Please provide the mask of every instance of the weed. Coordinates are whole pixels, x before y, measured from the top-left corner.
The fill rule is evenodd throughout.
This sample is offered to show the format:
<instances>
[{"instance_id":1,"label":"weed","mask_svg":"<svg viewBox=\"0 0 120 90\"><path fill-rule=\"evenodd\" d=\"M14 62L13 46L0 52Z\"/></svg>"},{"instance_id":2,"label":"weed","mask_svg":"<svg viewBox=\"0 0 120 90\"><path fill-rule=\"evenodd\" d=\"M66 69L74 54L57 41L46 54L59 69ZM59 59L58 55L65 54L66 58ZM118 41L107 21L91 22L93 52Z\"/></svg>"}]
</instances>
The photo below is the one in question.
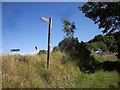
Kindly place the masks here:
<instances>
[{"instance_id":1,"label":"weed","mask_svg":"<svg viewBox=\"0 0 120 90\"><path fill-rule=\"evenodd\" d=\"M99 68L93 73L84 73L84 72L79 70L78 64L77 60L71 60L71 58L67 55L64 53L59 52L61 51L51 52L50 62L50 66L47 70L46 65L46 54L30 56L12 55L13 56L7 55L8 56L3 56L2 61L3 59L2 66L2 76L3 80L2 84L3 88L115 88L120 87L120 80L118 79L120 76L118 72L116 70L117 67L115 65L119 64L114 54L108 54L110 55L105 54L105 56L103 55L94 55L94 57L96 61L91 63L91 64L95 64L94 67L95 68ZM115 66L113 70L108 70L109 67L108 66L107 67L105 62L109 62L110 63L106 63L111 65L116 64L113 66ZM100 69L100 67L102 68L104 69ZM111 58L108 57L110 56Z\"/></svg>"}]
</instances>

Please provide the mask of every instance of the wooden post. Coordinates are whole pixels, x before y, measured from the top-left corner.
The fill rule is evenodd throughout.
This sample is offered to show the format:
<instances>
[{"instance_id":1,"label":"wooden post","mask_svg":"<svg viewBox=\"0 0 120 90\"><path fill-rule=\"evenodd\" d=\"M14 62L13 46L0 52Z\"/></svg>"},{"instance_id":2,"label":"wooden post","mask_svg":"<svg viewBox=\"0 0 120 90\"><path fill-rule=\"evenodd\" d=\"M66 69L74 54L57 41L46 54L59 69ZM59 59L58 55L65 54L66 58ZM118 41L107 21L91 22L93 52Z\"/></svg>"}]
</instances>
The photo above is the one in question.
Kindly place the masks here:
<instances>
[{"instance_id":1,"label":"wooden post","mask_svg":"<svg viewBox=\"0 0 120 90\"><path fill-rule=\"evenodd\" d=\"M48 36L48 47L47 60L47 68L49 68L50 64L50 48L51 44L50 39L52 27L52 18L49 18L49 23Z\"/></svg>"},{"instance_id":2,"label":"wooden post","mask_svg":"<svg viewBox=\"0 0 120 90\"><path fill-rule=\"evenodd\" d=\"M49 23L48 32L48 44L47 57L47 68L49 68L50 64L50 44L51 46L50 40L50 36L52 28L52 18L46 19L48 18L42 17L41 16L41 20L45 22Z\"/></svg>"}]
</instances>

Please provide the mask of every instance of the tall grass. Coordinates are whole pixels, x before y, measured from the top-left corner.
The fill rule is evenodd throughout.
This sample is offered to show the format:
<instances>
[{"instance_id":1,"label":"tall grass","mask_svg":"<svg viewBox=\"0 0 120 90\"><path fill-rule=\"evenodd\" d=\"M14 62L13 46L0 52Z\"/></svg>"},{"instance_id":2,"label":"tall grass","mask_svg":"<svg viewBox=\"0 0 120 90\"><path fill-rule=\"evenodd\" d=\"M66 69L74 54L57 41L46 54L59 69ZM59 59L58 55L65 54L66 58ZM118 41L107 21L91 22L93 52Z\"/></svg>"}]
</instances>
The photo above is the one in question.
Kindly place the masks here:
<instances>
[{"instance_id":1,"label":"tall grass","mask_svg":"<svg viewBox=\"0 0 120 90\"><path fill-rule=\"evenodd\" d=\"M107 70L106 72L101 70L94 73L95 74L91 73L92 74L85 73L79 70L79 67L75 64L77 63L72 61L75 61L70 59L69 56L64 53L57 51L58 52L53 52L51 53L50 62L50 67L48 70L46 67L46 54L31 56L28 55L26 56L15 55L11 56L10 55L4 56L2 58L3 61L2 66L2 76L3 80L2 84L3 88L102 88L100 87L105 88L118 87L118 82L120 81L118 78L118 72L114 71L108 72ZM104 59L103 56L102 56L98 58L98 56L94 56L98 59L96 60Z\"/></svg>"},{"instance_id":2,"label":"tall grass","mask_svg":"<svg viewBox=\"0 0 120 90\"><path fill-rule=\"evenodd\" d=\"M118 73L116 71L110 72L99 71L93 74L91 74L83 73L84 72L79 73L79 74L75 81L76 85L75 83L76 87L82 88L80 87L85 88L115 88L116 87L117 89L118 85Z\"/></svg>"}]
</instances>

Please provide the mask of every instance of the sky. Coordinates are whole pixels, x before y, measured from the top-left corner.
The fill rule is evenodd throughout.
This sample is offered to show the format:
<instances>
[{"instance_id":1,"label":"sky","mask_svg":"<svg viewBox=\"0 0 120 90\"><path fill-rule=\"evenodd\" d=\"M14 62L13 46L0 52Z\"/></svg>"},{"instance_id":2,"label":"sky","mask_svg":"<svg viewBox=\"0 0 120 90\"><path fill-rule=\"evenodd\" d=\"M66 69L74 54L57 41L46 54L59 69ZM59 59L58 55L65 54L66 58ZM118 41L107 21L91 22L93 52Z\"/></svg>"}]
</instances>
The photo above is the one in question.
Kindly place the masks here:
<instances>
[{"instance_id":1,"label":"sky","mask_svg":"<svg viewBox=\"0 0 120 90\"><path fill-rule=\"evenodd\" d=\"M0 54L2 54L2 3L0 3Z\"/></svg>"},{"instance_id":2,"label":"sky","mask_svg":"<svg viewBox=\"0 0 120 90\"><path fill-rule=\"evenodd\" d=\"M78 9L78 6L82 6L85 2L15 2L3 2L2 5L2 52L5 53L10 53L10 50L14 48L18 48L20 49L20 53L24 54L25 53L30 53L35 52L35 46L37 46L39 50L43 50L43 49L47 50L48 30L48 23L41 21L40 17L52 18L52 23L51 42L51 48L58 45L59 42L64 39L65 33L61 30L63 30L63 25L61 19L64 18L69 20L70 21L75 23L77 30L75 30L75 32L74 37L78 37L79 41L84 41L84 42L88 41L98 34L102 34L101 30L99 30L97 25L91 20L85 17L83 13Z\"/></svg>"}]
</instances>

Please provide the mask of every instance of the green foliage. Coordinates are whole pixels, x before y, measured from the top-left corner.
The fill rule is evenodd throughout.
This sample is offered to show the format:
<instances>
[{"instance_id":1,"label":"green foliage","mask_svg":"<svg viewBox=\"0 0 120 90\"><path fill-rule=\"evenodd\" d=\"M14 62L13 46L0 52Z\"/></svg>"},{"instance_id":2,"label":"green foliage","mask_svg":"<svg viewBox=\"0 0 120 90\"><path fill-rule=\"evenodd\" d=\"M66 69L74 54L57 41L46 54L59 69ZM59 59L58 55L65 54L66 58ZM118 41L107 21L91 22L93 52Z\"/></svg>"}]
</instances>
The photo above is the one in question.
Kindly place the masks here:
<instances>
[{"instance_id":1,"label":"green foliage","mask_svg":"<svg viewBox=\"0 0 120 90\"><path fill-rule=\"evenodd\" d=\"M71 37L75 36L74 35L74 32L76 28L76 26L74 22L70 22L70 21L66 19L62 19L62 21L64 29L63 30L65 34L66 32L66 36Z\"/></svg>"},{"instance_id":2,"label":"green foliage","mask_svg":"<svg viewBox=\"0 0 120 90\"><path fill-rule=\"evenodd\" d=\"M90 51L93 49L98 48L100 48L104 51L117 52L117 42L114 36L114 34L110 34L104 35L104 36L100 34L100 35L95 36L94 38L89 41L88 40L87 46Z\"/></svg>"},{"instance_id":3,"label":"green foliage","mask_svg":"<svg viewBox=\"0 0 120 90\"><path fill-rule=\"evenodd\" d=\"M47 53L47 51L45 50L40 50L38 54L38 55Z\"/></svg>"},{"instance_id":4,"label":"green foliage","mask_svg":"<svg viewBox=\"0 0 120 90\"><path fill-rule=\"evenodd\" d=\"M63 39L58 45L59 49L63 52L69 53L70 52L74 51L76 49L79 44L79 42L77 38L75 38L67 37Z\"/></svg>"},{"instance_id":5,"label":"green foliage","mask_svg":"<svg viewBox=\"0 0 120 90\"><path fill-rule=\"evenodd\" d=\"M86 44L82 42L80 44L77 38L74 38L68 37L64 39L59 43L59 45L58 46L60 51L64 52L68 54L69 54L70 57L76 60L85 59L87 57L89 57L90 53L87 49L86 46Z\"/></svg>"},{"instance_id":6,"label":"green foliage","mask_svg":"<svg viewBox=\"0 0 120 90\"><path fill-rule=\"evenodd\" d=\"M117 46L118 50L117 48L118 54L117 55L119 59L120 57L120 30L118 33L117 31L114 35L114 37L116 41Z\"/></svg>"},{"instance_id":7,"label":"green foliage","mask_svg":"<svg viewBox=\"0 0 120 90\"><path fill-rule=\"evenodd\" d=\"M76 38L66 37L68 38L63 39L59 44L58 46L60 51L61 51L67 54L68 57L66 59L66 56L64 57L65 59L63 59L64 64L66 61L72 61L70 60L77 62L77 66L79 66L80 70L85 71L86 71L86 69L90 66L91 68L91 63L93 58L90 57L90 52L87 48L87 45L83 42L79 43L78 39ZM69 59L70 58L72 59ZM67 59L69 60L66 60Z\"/></svg>"},{"instance_id":8,"label":"green foliage","mask_svg":"<svg viewBox=\"0 0 120 90\"><path fill-rule=\"evenodd\" d=\"M107 45L108 49L114 44L115 44L115 40L113 36L111 35L108 35L104 36L104 43Z\"/></svg>"},{"instance_id":9,"label":"green foliage","mask_svg":"<svg viewBox=\"0 0 120 90\"><path fill-rule=\"evenodd\" d=\"M58 51L59 49L59 47L57 46L55 46L52 51L55 52L53 51Z\"/></svg>"},{"instance_id":10,"label":"green foliage","mask_svg":"<svg viewBox=\"0 0 120 90\"><path fill-rule=\"evenodd\" d=\"M116 31L119 30L120 30L120 11L119 13L120 6L120 2L89 2L85 4L81 7L78 8L85 14L85 16L91 19L96 23L98 24L99 28L100 30L100 28L104 28L103 33L105 33L109 31L110 32L112 32L116 30Z\"/></svg>"},{"instance_id":11,"label":"green foliage","mask_svg":"<svg viewBox=\"0 0 120 90\"><path fill-rule=\"evenodd\" d=\"M93 38L93 42L97 42L104 41L104 39L103 35L100 34L98 35Z\"/></svg>"},{"instance_id":12,"label":"green foliage","mask_svg":"<svg viewBox=\"0 0 120 90\"><path fill-rule=\"evenodd\" d=\"M97 23L99 27L99 29L102 28L104 28L103 33L113 33L118 32L119 34L120 30L120 11L119 13L120 7L120 2L89 2L85 4L81 7L77 7L85 14L85 16L91 19L95 22L95 24ZM118 49L117 48L118 53L117 55L119 59L120 57L120 42L119 42L120 40L118 39L120 36L117 35L117 36L116 41L117 39L116 43L117 42L116 44L118 45L112 44L114 45L111 45L111 41L113 40L114 42L113 37L112 40L109 39L106 43L110 50L111 51L115 52L116 50L116 45ZM107 36L106 38L108 38Z\"/></svg>"},{"instance_id":13,"label":"green foliage","mask_svg":"<svg viewBox=\"0 0 120 90\"><path fill-rule=\"evenodd\" d=\"M76 77L75 82L75 87L82 88L80 87L85 88L111 88L114 87L112 88L117 88L118 86L118 82L117 84L118 80L118 79L114 77L118 77L118 73L116 72L107 72L99 71L94 74L88 74L82 73L84 72L79 73L78 77ZM111 85L112 87L110 87Z\"/></svg>"},{"instance_id":14,"label":"green foliage","mask_svg":"<svg viewBox=\"0 0 120 90\"><path fill-rule=\"evenodd\" d=\"M102 42L99 42L87 43L87 47L90 52L92 49L96 49L99 48L103 50L103 51L107 51L107 47L105 43L101 41Z\"/></svg>"}]
</instances>

